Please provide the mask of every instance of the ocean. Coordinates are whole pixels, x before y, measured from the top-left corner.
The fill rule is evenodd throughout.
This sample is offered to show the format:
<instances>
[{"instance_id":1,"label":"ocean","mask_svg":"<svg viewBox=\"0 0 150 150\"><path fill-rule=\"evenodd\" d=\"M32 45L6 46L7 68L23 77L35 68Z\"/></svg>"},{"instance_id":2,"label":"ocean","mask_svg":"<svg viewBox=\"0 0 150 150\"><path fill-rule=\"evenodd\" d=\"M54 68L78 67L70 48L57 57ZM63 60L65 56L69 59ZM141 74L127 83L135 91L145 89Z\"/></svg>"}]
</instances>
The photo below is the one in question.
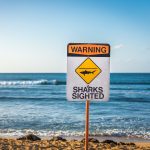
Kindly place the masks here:
<instances>
[{"instance_id":1,"label":"ocean","mask_svg":"<svg viewBox=\"0 0 150 150\"><path fill-rule=\"evenodd\" d=\"M85 106L85 102L70 102L66 100L66 74L56 73L40 73L36 74L32 73L26 74L10 74L4 73L0 75L0 136L21 136L28 133L34 133L42 137L53 136L84 136ZM102 102L90 103L90 135L99 136L128 137L139 138L150 140L150 74L138 73L111 73L110 97L110 101L106 102Z\"/></svg>"}]
</instances>

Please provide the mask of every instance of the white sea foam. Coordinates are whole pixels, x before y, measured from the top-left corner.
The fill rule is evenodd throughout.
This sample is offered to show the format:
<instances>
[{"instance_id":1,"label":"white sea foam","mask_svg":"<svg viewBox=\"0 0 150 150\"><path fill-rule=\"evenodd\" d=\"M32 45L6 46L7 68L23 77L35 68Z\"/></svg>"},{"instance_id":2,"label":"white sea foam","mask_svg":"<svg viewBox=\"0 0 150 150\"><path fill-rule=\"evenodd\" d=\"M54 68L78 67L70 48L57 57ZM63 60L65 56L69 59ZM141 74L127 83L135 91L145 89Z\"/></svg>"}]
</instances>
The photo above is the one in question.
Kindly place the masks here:
<instances>
[{"instance_id":1,"label":"white sea foam","mask_svg":"<svg viewBox=\"0 0 150 150\"><path fill-rule=\"evenodd\" d=\"M0 136L3 137L16 137L25 135L30 134L30 133L35 134L41 137L49 137L58 136L73 137L77 137L84 136L84 131L79 131L65 130L67 131L61 130L54 131L46 130L38 130L26 129L22 130L8 129L3 129L5 130L0 129ZM140 138L150 140L150 132L135 132L131 131L114 129L115 130L108 129L107 130L103 130L100 132L91 132L90 135L93 136L101 137L103 136L120 137L138 138Z\"/></svg>"},{"instance_id":2,"label":"white sea foam","mask_svg":"<svg viewBox=\"0 0 150 150\"><path fill-rule=\"evenodd\" d=\"M47 84L48 82L48 80L40 79L42 80L27 80L13 81L0 81L0 86L4 86L17 85L36 85Z\"/></svg>"},{"instance_id":3,"label":"white sea foam","mask_svg":"<svg viewBox=\"0 0 150 150\"><path fill-rule=\"evenodd\" d=\"M23 85L64 85L67 83L64 81L60 81L53 79L55 80L51 80L42 79L38 80L21 80L15 81L17 80L13 81L0 81L0 86L10 86L21 85L25 86Z\"/></svg>"}]
</instances>

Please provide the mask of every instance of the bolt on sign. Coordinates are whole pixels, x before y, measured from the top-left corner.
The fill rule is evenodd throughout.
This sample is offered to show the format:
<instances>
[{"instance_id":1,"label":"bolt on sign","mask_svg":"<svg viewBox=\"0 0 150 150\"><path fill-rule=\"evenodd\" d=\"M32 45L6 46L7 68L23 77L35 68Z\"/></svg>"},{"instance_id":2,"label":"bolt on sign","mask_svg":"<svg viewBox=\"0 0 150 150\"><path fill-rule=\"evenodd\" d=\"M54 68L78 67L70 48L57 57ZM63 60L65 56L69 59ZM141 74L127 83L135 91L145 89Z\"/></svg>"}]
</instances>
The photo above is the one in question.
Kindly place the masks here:
<instances>
[{"instance_id":1,"label":"bolt on sign","mask_svg":"<svg viewBox=\"0 0 150 150\"><path fill-rule=\"evenodd\" d=\"M70 100L75 101L82 100L82 101L86 100L103 101L107 101L109 98L109 94L110 74L110 45L108 44L104 44L84 43L69 43L67 49L67 99Z\"/></svg>"}]
</instances>

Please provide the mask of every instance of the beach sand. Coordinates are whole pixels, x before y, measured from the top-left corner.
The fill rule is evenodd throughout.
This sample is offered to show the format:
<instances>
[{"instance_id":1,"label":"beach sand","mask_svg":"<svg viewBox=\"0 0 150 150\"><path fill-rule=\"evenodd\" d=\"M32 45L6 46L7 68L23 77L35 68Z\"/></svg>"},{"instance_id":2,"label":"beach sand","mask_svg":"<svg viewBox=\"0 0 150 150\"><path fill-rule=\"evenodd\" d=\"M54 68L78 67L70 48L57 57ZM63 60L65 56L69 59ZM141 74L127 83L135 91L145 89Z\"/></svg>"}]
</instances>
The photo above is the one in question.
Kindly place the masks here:
<instances>
[{"instance_id":1,"label":"beach sand","mask_svg":"<svg viewBox=\"0 0 150 150\"><path fill-rule=\"evenodd\" d=\"M0 138L0 150L84 150L84 140L67 140L62 138L56 137L55 138L49 139L44 139L35 141L31 140L18 140L14 138ZM117 142L109 140L106 140L102 142L100 142L97 140L93 138L92 138L90 139L89 140L89 150L150 150L150 143L148 142L134 142L136 143Z\"/></svg>"}]
</instances>

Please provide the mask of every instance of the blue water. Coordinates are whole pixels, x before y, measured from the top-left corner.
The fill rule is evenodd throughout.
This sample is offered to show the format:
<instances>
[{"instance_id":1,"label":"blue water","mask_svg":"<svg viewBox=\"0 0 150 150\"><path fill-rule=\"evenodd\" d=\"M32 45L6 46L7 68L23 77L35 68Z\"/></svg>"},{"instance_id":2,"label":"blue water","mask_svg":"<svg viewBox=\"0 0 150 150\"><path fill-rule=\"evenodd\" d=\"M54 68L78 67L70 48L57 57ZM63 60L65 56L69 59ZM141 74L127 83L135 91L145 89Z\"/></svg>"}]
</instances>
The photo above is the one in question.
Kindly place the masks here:
<instances>
[{"instance_id":1,"label":"blue water","mask_svg":"<svg viewBox=\"0 0 150 150\"><path fill-rule=\"evenodd\" d=\"M0 74L0 136L15 136L21 135L32 132L37 134L41 136L52 136L56 135L67 136L79 136L84 135L84 122L85 102L68 102L66 99L66 74ZM150 74L111 74L110 98L110 102L91 103L90 108L90 134L100 136L106 135L110 136L137 137L148 139L150 139Z\"/></svg>"}]
</instances>

